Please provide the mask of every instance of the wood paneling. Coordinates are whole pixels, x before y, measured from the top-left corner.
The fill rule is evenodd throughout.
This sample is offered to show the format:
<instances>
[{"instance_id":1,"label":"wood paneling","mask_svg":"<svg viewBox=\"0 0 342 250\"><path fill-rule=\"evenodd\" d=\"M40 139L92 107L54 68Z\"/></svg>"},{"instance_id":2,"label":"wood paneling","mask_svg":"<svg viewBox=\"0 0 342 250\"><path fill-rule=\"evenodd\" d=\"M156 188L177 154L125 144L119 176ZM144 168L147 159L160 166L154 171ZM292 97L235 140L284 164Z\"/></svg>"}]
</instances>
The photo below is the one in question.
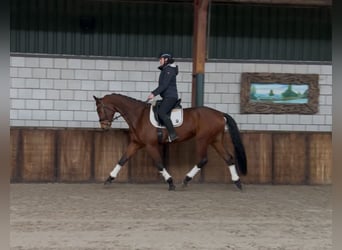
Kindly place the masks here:
<instances>
[{"instance_id":1,"label":"wood paneling","mask_svg":"<svg viewBox=\"0 0 342 250\"><path fill-rule=\"evenodd\" d=\"M124 153L128 144L129 136L127 130L114 129L107 132L95 129L51 129L11 128L10 132L11 162L11 182L103 182ZM285 132L249 131L241 133L247 156L247 176L241 176L242 183L265 184L332 184L332 137L330 132ZM178 144L160 146L166 168L178 185L197 162L195 139ZM146 150L142 149L135 154L125 165L121 170L116 181L120 182L153 183L159 183L164 181ZM226 164L212 147L208 148L208 162L201 172L197 174L192 182L203 182L230 183L231 177Z\"/></svg>"},{"instance_id":2,"label":"wood paneling","mask_svg":"<svg viewBox=\"0 0 342 250\"><path fill-rule=\"evenodd\" d=\"M95 181L104 181L109 175L122 156L126 147L128 143L128 135L127 131L121 130L111 130L107 131L94 131L94 175ZM117 176L116 181L121 182L127 182L129 179L128 163L126 163Z\"/></svg>"},{"instance_id":3,"label":"wood paneling","mask_svg":"<svg viewBox=\"0 0 342 250\"><path fill-rule=\"evenodd\" d=\"M21 177L23 181L55 181L55 131L51 130L40 130L32 129L30 130L22 130L22 156Z\"/></svg>"},{"instance_id":4,"label":"wood paneling","mask_svg":"<svg viewBox=\"0 0 342 250\"><path fill-rule=\"evenodd\" d=\"M321 133L313 134L309 137L308 142L308 150L309 158L308 156L309 170L309 184L326 184L332 182L332 149L332 139L331 134Z\"/></svg>"},{"instance_id":5,"label":"wood paneling","mask_svg":"<svg viewBox=\"0 0 342 250\"><path fill-rule=\"evenodd\" d=\"M222 183L226 182L230 182L231 178L228 168L227 164L226 163L211 145L208 149L208 162L203 168L203 172L202 174L204 183L205 182L222 182Z\"/></svg>"},{"instance_id":6,"label":"wood paneling","mask_svg":"<svg viewBox=\"0 0 342 250\"><path fill-rule=\"evenodd\" d=\"M273 135L273 180L274 184L305 184L307 179L307 168L306 145L306 140L307 134L303 133L281 133Z\"/></svg>"},{"instance_id":7,"label":"wood paneling","mask_svg":"<svg viewBox=\"0 0 342 250\"><path fill-rule=\"evenodd\" d=\"M130 173L130 181L135 183L154 182L163 182L163 178L160 174L155 165L152 159L147 153L145 149L146 148L144 148L140 150L129 160L128 164Z\"/></svg>"},{"instance_id":8,"label":"wood paneling","mask_svg":"<svg viewBox=\"0 0 342 250\"><path fill-rule=\"evenodd\" d=\"M241 135L244 143L247 157L247 171L248 171L246 176L241 176L241 180L245 183L256 183L265 184L272 183L272 133L245 133Z\"/></svg>"},{"instance_id":9,"label":"wood paneling","mask_svg":"<svg viewBox=\"0 0 342 250\"><path fill-rule=\"evenodd\" d=\"M92 145L93 136L91 131L81 130L60 130L59 133L59 138L58 142L59 146L58 173L58 180L64 182L84 181L88 181L92 179L91 163L92 151L93 150Z\"/></svg>"},{"instance_id":10,"label":"wood paneling","mask_svg":"<svg viewBox=\"0 0 342 250\"><path fill-rule=\"evenodd\" d=\"M20 173L19 168L21 161L20 151L21 151L19 147L21 146L20 139L20 130L16 129L11 129L10 132L10 145L11 159L11 180L19 181L20 179Z\"/></svg>"}]
</instances>

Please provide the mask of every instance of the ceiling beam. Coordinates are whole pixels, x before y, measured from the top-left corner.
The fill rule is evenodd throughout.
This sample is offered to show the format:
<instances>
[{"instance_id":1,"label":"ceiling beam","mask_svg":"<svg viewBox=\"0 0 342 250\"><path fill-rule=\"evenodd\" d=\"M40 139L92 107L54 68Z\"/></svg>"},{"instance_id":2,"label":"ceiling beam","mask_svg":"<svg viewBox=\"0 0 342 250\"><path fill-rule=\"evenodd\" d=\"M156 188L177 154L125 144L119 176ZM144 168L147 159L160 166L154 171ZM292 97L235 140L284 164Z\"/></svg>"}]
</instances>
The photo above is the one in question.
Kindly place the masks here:
<instances>
[{"instance_id":1,"label":"ceiling beam","mask_svg":"<svg viewBox=\"0 0 342 250\"><path fill-rule=\"evenodd\" d=\"M332 0L211 0L211 3L227 3L227 4L231 3L252 4L257 4L278 5L293 5L302 6L300 5L307 6L332 6ZM114 2L118 2L145 3L166 3L170 4L177 3L186 3L193 4L193 0L83 0L86 1L103 1Z\"/></svg>"},{"instance_id":2,"label":"ceiling beam","mask_svg":"<svg viewBox=\"0 0 342 250\"><path fill-rule=\"evenodd\" d=\"M212 0L212 3L230 3L253 4L259 4L278 5L294 5L319 6L332 6L332 0Z\"/></svg>"}]
</instances>

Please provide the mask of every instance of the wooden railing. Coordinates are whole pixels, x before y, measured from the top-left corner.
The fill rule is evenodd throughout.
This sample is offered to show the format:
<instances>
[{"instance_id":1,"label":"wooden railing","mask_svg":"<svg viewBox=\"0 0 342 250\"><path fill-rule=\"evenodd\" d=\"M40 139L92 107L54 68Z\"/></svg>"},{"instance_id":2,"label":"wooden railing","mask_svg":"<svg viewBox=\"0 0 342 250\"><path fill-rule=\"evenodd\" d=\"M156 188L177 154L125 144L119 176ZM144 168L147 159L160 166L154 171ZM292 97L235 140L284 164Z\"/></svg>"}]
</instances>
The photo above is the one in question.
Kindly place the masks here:
<instances>
[{"instance_id":1,"label":"wooden railing","mask_svg":"<svg viewBox=\"0 0 342 250\"><path fill-rule=\"evenodd\" d=\"M26 128L12 127L10 131L11 161L11 182L101 182L105 180L123 153L128 143L129 137L127 130L114 129L107 132L96 129L60 129ZM241 135L246 149L248 164L248 174L240 177L244 183L255 184L332 184L332 137L331 132L280 132L258 131L242 131ZM178 144L161 146L161 151L164 157L164 162L170 173L178 183L182 181L185 175L197 162L195 143L193 139L183 143ZM127 162L120 172L117 181L121 182L144 183L162 182L163 181L149 156L143 148ZM230 183L230 177L229 172L224 162L213 149L209 147L208 154L209 162L199 174L194 178L193 182Z\"/></svg>"}]
</instances>

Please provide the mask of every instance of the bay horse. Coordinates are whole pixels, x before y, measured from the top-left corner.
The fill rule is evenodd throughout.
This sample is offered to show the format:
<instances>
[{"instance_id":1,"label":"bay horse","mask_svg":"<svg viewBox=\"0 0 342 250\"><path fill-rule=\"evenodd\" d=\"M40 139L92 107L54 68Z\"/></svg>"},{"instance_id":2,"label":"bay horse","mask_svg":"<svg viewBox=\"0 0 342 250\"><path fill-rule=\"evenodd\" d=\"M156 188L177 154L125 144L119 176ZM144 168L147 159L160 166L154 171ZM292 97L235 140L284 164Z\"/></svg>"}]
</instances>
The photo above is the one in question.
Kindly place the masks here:
<instances>
[{"instance_id":1,"label":"bay horse","mask_svg":"<svg viewBox=\"0 0 342 250\"><path fill-rule=\"evenodd\" d=\"M198 162L186 175L183 181L183 186L186 186L208 161L207 156L207 150L209 145L213 146L226 163L230 172L232 181L241 191L242 185L237 170L243 175L247 175L247 163L245 151L236 122L230 115L208 107L202 106L200 107L183 108L183 122L181 126L175 128L177 134L179 138L172 143L178 143L189 139L195 137L196 147ZM109 129L116 118L114 113L119 113L127 123L129 127L130 142L126 150L106 180L104 184L110 184L117 176L120 170L129 159L140 149L145 147L147 152L152 158L159 172L169 186L169 190L175 190L175 186L172 178L165 168L159 149L160 143L170 143L167 140L167 131L164 127L162 142L158 141L157 128L153 126L149 119L151 103L146 102L123 95L114 93L106 95L101 98L94 96L100 127L105 130ZM228 140L227 149L224 145L224 140ZM229 134L224 131L227 125Z\"/></svg>"}]
</instances>

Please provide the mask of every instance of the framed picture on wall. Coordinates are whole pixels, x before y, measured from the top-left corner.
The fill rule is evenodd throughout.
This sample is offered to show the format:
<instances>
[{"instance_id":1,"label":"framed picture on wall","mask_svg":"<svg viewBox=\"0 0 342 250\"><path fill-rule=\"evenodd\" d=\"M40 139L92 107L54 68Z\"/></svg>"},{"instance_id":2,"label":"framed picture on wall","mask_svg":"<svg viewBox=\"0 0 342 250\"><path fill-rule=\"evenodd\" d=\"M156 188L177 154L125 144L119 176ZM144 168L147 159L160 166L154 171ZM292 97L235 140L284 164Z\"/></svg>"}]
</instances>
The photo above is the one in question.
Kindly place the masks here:
<instances>
[{"instance_id":1,"label":"framed picture on wall","mask_svg":"<svg viewBox=\"0 0 342 250\"><path fill-rule=\"evenodd\" d=\"M240 109L241 113L266 114L314 114L318 112L319 93L318 74L299 74L277 73L246 73L241 74L241 93L240 91L241 104Z\"/></svg>"}]
</instances>

